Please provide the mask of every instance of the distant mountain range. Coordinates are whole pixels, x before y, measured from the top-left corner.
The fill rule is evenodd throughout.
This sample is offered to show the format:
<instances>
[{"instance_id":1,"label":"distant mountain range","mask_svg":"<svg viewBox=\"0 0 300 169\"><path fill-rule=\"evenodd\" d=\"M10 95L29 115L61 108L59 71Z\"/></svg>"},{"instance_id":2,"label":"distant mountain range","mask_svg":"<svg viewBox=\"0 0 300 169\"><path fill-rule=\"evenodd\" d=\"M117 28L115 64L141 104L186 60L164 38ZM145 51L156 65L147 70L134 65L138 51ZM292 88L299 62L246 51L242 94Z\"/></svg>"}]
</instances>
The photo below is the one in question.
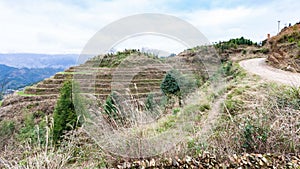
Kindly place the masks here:
<instances>
[{"instance_id":1,"label":"distant mountain range","mask_svg":"<svg viewBox=\"0 0 300 169\"><path fill-rule=\"evenodd\" d=\"M76 64L79 55L77 54L43 54L23 53L9 53L7 54L0 54L0 64L1 64L17 68L63 68L65 69L71 66Z\"/></svg>"},{"instance_id":2,"label":"distant mountain range","mask_svg":"<svg viewBox=\"0 0 300 169\"><path fill-rule=\"evenodd\" d=\"M64 70L64 68L16 68L0 64L0 91L4 92L9 89L16 89L24 87L40 81L53 75L56 73Z\"/></svg>"},{"instance_id":3,"label":"distant mountain range","mask_svg":"<svg viewBox=\"0 0 300 169\"><path fill-rule=\"evenodd\" d=\"M13 90L17 89L36 83L57 73L71 66L76 65L79 54L43 54L21 53L15 53L11 54L9 53L7 54L0 54L0 92L7 93L11 92Z\"/></svg>"}]
</instances>

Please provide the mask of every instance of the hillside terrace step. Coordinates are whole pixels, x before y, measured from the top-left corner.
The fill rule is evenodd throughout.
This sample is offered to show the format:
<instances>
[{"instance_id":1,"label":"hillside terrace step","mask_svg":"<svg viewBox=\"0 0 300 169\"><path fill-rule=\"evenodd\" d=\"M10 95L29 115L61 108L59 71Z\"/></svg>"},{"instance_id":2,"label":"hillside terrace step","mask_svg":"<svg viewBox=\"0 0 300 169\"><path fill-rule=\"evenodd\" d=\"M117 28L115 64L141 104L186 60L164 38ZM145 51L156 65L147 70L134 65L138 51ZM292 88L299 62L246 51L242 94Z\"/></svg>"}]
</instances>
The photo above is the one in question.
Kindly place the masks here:
<instances>
[{"instance_id":1,"label":"hillside terrace step","mask_svg":"<svg viewBox=\"0 0 300 169\"><path fill-rule=\"evenodd\" d=\"M152 73L163 74L167 72L163 70L119 70L113 71L109 70L111 71L95 71L91 72L87 71L79 72L81 71L75 72L64 73L62 72L57 74L73 75L88 74L95 74L100 75L105 74L109 75L114 74L119 74L123 75L124 74L150 74L148 73L154 74Z\"/></svg>"},{"instance_id":2,"label":"hillside terrace step","mask_svg":"<svg viewBox=\"0 0 300 169\"><path fill-rule=\"evenodd\" d=\"M34 94L39 95L54 94L58 94L60 89L58 88L41 88L33 87L29 87L25 89L24 92L26 94Z\"/></svg>"},{"instance_id":3,"label":"hillside terrace step","mask_svg":"<svg viewBox=\"0 0 300 169\"><path fill-rule=\"evenodd\" d=\"M139 74L143 75L152 74L163 74L172 69L167 69L163 70L159 69L150 70L132 69L120 69L115 70L111 69L103 71L99 71L102 70L100 68L98 72L95 68L92 72L88 71L80 72L81 71L68 72L64 72L58 73L53 77L57 79L62 78L69 78L73 76L74 75L79 75L77 76L84 75L105 75L103 76L112 75L126 75ZM198 69L191 67L186 67L188 68L183 68L177 69L178 71L185 72L190 71L188 72L199 71Z\"/></svg>"},{"instance_id":4,"label":"hillside terrace step","mask_svg":"<svg viewBox=\"0 0 300 169\"><path fill-rule=\"evenodd\" d=\"M39 95L35 96L16 96L9 98L5 99L2 104L3 108L5 106L16 104L22 102L28 102L43 101L47 99L48 100L52 100L53 98L53 100L58 98L58 95Z\"/></svg>"},{"instance_id":5,"label":"hillside terrace step","mask_svg":"<svg viewBox=\"0 0 300 169\"><path fill-rule=\"evenodd\" d=\"M101 72L99 73L105 72L109 73L116 72L142 72L157 71L161 72L159 71L167 72L173 69L184 70L198 70L201 68L199 67L192 66L186 65L181 65L177 63L173 65L163 65L155 66L151 65L147 66L139 66L138 68L132 67L126 67L128 68L121 67L115 68L91 67L78 67L71 70L67 70L70 72L79 72L77 73L84 72L92 72L90 73L97 72Z\"/></svg>"},{"instance_id":6,"label":"hillside terrace step","mask_svg":"<svg viewBox=\"0 0 300 169\"><path fill-rule=\"evenodd\" d=\"M159 81L155 82L148 82L134 83L135 82L129 83L129 87L132 88L138 87L136 88L151 87L149 88L156 86L160 86L162 81Z\"/></svg>"},{"instance_id":7,"label":"hillside terrace step","mask_svg":"<svg viewBox=\"0 0 300 169\"><path fill-rule=\"evenodd\" d=\"M121 104L125 104L129 103L133 104L137 102L141 102L145 103L147 99L147 97L141 97L143 98L140 98L136 99L138 98L129 99L122 101ZM157 103L159 103L161 101L162 97L160 97L164 95L160 95L160 96L153 97L153 101Z\"/></svg>"},{"instance_id":8,"label":"hillside terrace step","mask_svg":"<svg viewBox=\"0 0 300 169\"><path fill-rule=\"evenodd\" d=\"M49 79L45 79L45 80L41 82L44 84L60 84L64 83L65 79L61 79L47 78Z\"/></svg>"},{"instance_id":9,"label":"hillside terrace step","mask_svg":"<svg viewBox=\"0 0 300 169\"><path fill-rule=\"evenodd\" d=\"M161 83L163 79L161 78L157 79L74 79L77 83L82 84L90 83L99 84L103 83L105 84L115 82L134 83L149 83L153 82L154 84L154 82Z\"/></svg>"},{"instance_id":10,"label":"hillside terrace step","mask_svg":"<svg viewBox=\"0 0 300 169\"><path fill-rule=\"evenodd\" d=\"M114 86L114 89L118 90L119 89L121 93L125 92L126 91L133 94L143 93L147 92L158 91L160 90L160 86L158 84L157 86L153 86L139 87L135 88L134 86L128 86L127 88L123 87ZM45 88L33 87L29 87L25 89L24 93L27 94L42 95L59 94L59 92L60 88ZM111 90L111 86L110 86L106 88L99 88L91 86L87 86L89 87L80 87L80 92L87 93L110 94L112 89Z\"/></svg>"},{"instance_id":11,"label":"hillside terrace step","mask_svg":"<svg viewBox=\"0 0 300 169\"><path fill-rule=\"evenodd\" d=\"M160 86L153 86L153 87L135 88L117 88L113 89L115 91L120 91L120 93L128 92L129 93L142 93L156 91L160 91ZM79 92L88 93L93 93L106 94L110 94L112 91L113 90L110 88L99 88L85 87L81 87L79 91Z\"/></svg>"},{"instance_id":12,"label":"hillside terrace step","mask_svg":"<svg viewBox=\"0 0 300 169\"><path fill-rule=\"evenodd\" d=\"M37 96L41 96L45 95L46 96L51 95L55 95L59 96L59 92L55 91L46 91L37 93L34 91L30 90L28 91L24 91L25 94L36 95Z\"/></svg>"},{"instance_id":13,"label":"hillside terrace step","mask_svg":"<svg viewBox=\"0 0 300 169\"><path fill-rule=\"evenodd\" d=\"M55 84L50 84L38 83L36 86L36 88L61 88L62 86L62 84L57 84L53 83Z\"/></svg>"},{"instance_id":14,"label":"hillside terrace step","mask_svg":"<svg viewBox=\"0 0 300 169\"><path fill-rule=\"evenodd\" d=\"M59 73L55 74L53 78L56 79L72 79L73 78L73 74L64 74Z\"/></svg>"},{"instance_id":15,"label":"hillside terrace step","mask_svg":"<svg viewBox=\"0 0 300 169\"><path fill-rule=\"evenodd\" d=\"M171 66L169 65L149 65L136 67L137 65L133 66L135 67L118 67L114 68L96 67L90 67L80 66L68 69L66 72L79 72L83 71L92 72L110 72L121 71L119 72L128 71L134 72L141 71L155 71L160 70L158 71L165 70L170 70Z\"/></svg>"},{"instance_id":16,"label":"hillside terrace step","mask_svg":"<svg viewBox=\"0 0 300 169\"><path fill-rule=\"evenodd\" d=\"M83 88L89 87L90 88L95 88L99 89L104 88L102 89L110 88L113 86L115 88L133 88L131 89L140 88L148 88L159 87L161 83L161 81L157 81L153 82L143 82L139 83L129 82L130 83L125 82L125 83L120 82L104 83L103 82L99 83L79 83L80 87ZM61 88L62 86L62 84L46 84L40 83L34 86L28 87L26 89L28 92L28 89L33 88L40 88L44 89Z\"/></svg>"},{"instance_id":17,"label":"hillside terrace step","mask_svg":"<svg viewBox=\"0 0 300 169\"><path fill-rule=\"evenodd\" d=\"M79 83L79 87L85 87L102 88L112 88L110 87L119 88L136 88L134 87L141 88L151 88L155 86L159 87L161 83L161 79L160 81L148 82L135 83L133 82L104 82L106 83L100 82L96 82L98 83L92 82L85 82Z\"/></svg>"},{"instance_id":18,"label":"hillside terrace step","mask_svg":"<svg viewBox=\"0 0 300 169\"><path fill-rule=\"evenodd\" d=\"M114 75L108 74L78 74L74 75L66 74L57 74L52 78L58 80L76 79L113 79L133 79L131 78L140 79L146 78L153 79L162 79L165 75L165 73L149 73L135 74L131 74L125 73L127 74L112 74ZM45 83L47 83L50 81L48 80L49 81Z\"/></svg>"},{"instance_id":19,"label":"hillside terrace step","mask_svg":"<svg viewBox=\"0 0 300 169\"><path fill-rule=\"evenodd\" d=\"M120 96L118 96L129 100L135 99L138 99L144 101L145 101L150 93L150 92L148 93L131 94L129 95L124 94ZM93 96L95 96L100 102L104 103L107 98L111 93L107 94L101 94L97 93L99 94L93 94ZM158 100L162 98L160 97L164 95L160 92L156 93L151 92L151 95L152 93L154 97L153 98L154 100ZM92 93L80 93L83 95L89 95Z\"/></svg>"},{"instance_id":20,"label":"hillside terrace step","mask_svg":"<svg viewBox=\"0 0 300 169\"><path fill-rule=\"evenodd\" d=\"M151 80L152 79L162 79L166 76L164 75L157 75L154 74L150 75L139 75L135 76L129 75L121 75L113 76L113 79L120 80L124 79L125 80L130 80L130 79L134 80L143 79L141 80L147 79ZM103 78L98 78L101 79Z\"/></svg>"},{"instance_id":21,"label":"hillside terrace step","mask_svg":"<svg viewBox=\"0 0 300 169\"><path fill-rule=\"evenodd\" d=\"M128 82L119 84L116 84L119 82L106 83L100 82L102 83L92 83L94 82L88 83L90 82L79 83L80 87L87 87L104 88L111 88L111 86L122 88L126 87L133 88L138 87L136 88L145 87L150 87L150 88L154 86L160 86L161 82L162 81L157 81L153 82L147 82L135 83L131 82L127 83Z\"/></svg>"},{"instance_id":22,"label":"hillside terrace step","mask_svg":"<svg viewBox=\"0 0 300 169\"><path fill-rule=\"evenodd\" d=\"M149 94L153 94L155 96L159 96L157 97L164 95L160 92L146 92L146 93L130 94L120 94L121 97L126 98L138 98L140 99L147 98ZM96 96L98 98L104 98L109 97L107 96L111 94L102 94L98 93L100 94L94 94L94 96ZM84 94L90 94L88 93L81 93Z\"/></svg>"},{"instance_id":23,"label":"hillside terrace step","mask_svg":"<svg viewBox=\"0 0 300 169\"><path fill-rule=\"evenodd\" d=\"M140 106L141 108L145 108L145 104L147 100L147 97L138 97L140 98L135 97L127 98L122 98L122 97L118 99L117 104L123 107L124 108L130 109L134 107L132 106ZM160 105L162 98L163 97L155 97L154 99L153 97L153 102L158 105Z\"/></svg>"}]
</instances>

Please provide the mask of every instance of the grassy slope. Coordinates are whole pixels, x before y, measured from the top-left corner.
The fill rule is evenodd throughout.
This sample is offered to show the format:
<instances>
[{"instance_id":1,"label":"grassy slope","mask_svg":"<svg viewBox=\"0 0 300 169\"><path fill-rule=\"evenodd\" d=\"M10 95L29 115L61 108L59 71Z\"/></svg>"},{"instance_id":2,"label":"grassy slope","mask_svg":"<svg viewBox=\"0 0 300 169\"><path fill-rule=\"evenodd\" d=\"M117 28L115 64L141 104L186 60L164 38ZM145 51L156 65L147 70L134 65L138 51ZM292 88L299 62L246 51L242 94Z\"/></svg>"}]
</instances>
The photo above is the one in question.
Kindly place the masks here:
<instances>
[{"instance_id":1,"label":"grassy slope","mask_svg":"<svg viewBox=\"0 0 300 169\"><path fill-rule=\"evenodd\" d=\"M254 75L247 75L244 77L236 76L229 84L227 88L229 94L227 95L221 117L215 127L214 134L210 137L208 149L219 154L229 154L246 152L263 153L292 153L299 152L300 148L299 126L298 119L300 112L299 110L300 102L299 88L290 87L262 81L260 78Z\"/></svg>"},{"instance_id":2,"label":"grassy slope","mask_svg":"<svg viewBox=\"0 0 300 169\"><path fill-rule=\"evenodd\" d=\"M193 125L188 129L189 135L186 140L177 145L179 152L169 152L169 156L184 155L196 156L205 151L209 151L218 154L219 156L245 152L264 153L288 153L299 152L300 148L299 133L299 107L300 101L299 89L279 85L262 81L259 77L247 74L236 64L226 64L224 67L227 83L217 90L210 83L206 83L197 91L198 95L197 99L190 99L182 109L174 108L172 114L160 120L156 128L155 132L163 132L168 130L182 117L193 114ZM40 130L44 130L44 138L46 142L31 143L27 140L23 139L19 147L8 146L6 150L1 152L0 159L10 166L15 166L14 162L24 166L32 167L37 164L47 166L55 167L64 166L64 168L85 167L99 167L110 166L119 161L118 160L101 151L99 146L80 129L68 135L67 139L59 149L52 146L49 131L52 125L46 126L42 124L43 121L50 125L51 116L35 114L33 119L40 122L28 133L33 134ZM201 134L203 125L207 124L206 121L214 106L222 96L223 94L225 100L220 109L212 124L212 130L208 130L204 133L208 136L205 140ZM5 129L5 133L15 134L15 137L19 138L19 131L14 130L9 121L5 124L1 123L1 130ZM29 120L23 123L23 127L32 125L32 121ZM22 159L15 159L16 154L22 155ZM149 131L150 136L151 135L153 131Z\"/></svg>"}]
</instances>

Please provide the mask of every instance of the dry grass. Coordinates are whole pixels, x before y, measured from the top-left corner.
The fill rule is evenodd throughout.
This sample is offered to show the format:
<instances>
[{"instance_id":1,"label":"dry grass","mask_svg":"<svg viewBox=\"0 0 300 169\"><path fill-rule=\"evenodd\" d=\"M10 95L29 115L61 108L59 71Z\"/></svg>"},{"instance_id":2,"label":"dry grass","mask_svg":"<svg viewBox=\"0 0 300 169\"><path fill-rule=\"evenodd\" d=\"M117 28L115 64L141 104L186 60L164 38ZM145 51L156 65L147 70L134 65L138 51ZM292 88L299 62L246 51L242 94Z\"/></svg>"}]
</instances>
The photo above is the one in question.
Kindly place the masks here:
<instances>
[{"instance_id":1,"label":"dry grass","mask_svg":"<svg viewBox=\"0 0 300 169\"><path fill-rule=\"evenodd\" d=\"M300 125L299 121L300 113L299 109L300 105L300 101L299 88L284 86L273 83L267 83L261 80L258 76L252 75L246 75L243 73L238 73L232 77L228 77L229 80L226 86L225 96L226 98L219 111L219 115L214 120L211 131L204 133L197 134L190 136L188 142L184 144L185 149L183 154L195 155L207 151L221 156L225 156L247 152L250 153L277 153L281 154L296 153L300 151ZM210 110L203 115L202 119L209 119ZM240 71L240 68L233 65L233 69ZM214 106L215 103L209 102ZM203 139L207 137L209 139ZM199 126L201 126L201 121Z\"/></svg>"},{"instance_id":2,"label":"dry grass","mask_svg":"<svg viewBox=\"0 0 300 169\"><path fill-rule=\"evenodd\" d=\"M82 129L78 129L66 134L64 138L59 147L55 146L52 142L52 137L50 133L51 127L46 126L46 142L44 143L36 142L38 143L33 143L29 140L19 144L15 143L0 153L0 167L7 168L20 168L29 169L34 168L43 169L66 168L80 168L84 167L89 168L98 168L107 167L107 162L106 164L105 158L109 156L103 154L103 153L100 149L95 142L94 142L86 135Z\"/></svg>"},{"instance_id":3,"label":"dry grass","mask_svg":"<svg viewBox=\"0 0 300 169\"><path fill-rule=\"evenodd\" d=\"M235 102L229 107L225 103L222 115L215 127L214 132L208 141L210 143L207 148L211 151L224 155L246 152L255 153L294 153L300 151L300 136L299 132L300 128L299 122L300 112L298 107L300 103L299 100L300 96L294 95L289 91L300 90L294 88L258 81L253 81L252 84L248 82L243 85L235 86L237 87L230 92L234 93L231 97L227 97L227 101L237 100L242 102L242 104L238 105L239 102ZM239 92L234 92L238 90Z\"/></svg>"}]
</instances>

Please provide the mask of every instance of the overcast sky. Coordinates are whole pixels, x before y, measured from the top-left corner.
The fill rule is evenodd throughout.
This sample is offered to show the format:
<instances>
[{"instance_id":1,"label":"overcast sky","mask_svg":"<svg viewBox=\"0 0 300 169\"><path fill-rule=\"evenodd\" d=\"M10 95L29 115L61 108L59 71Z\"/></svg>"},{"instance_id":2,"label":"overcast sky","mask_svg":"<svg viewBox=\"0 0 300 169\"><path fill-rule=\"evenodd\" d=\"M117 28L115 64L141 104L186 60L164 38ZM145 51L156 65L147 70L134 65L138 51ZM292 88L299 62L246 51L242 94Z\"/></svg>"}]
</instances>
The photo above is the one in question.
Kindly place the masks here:
<instances>
[{"instance_id":1,"label":"overcast sky","mask_svg":"<svg viewBox=\"0 0 300 169\"><path fill-rule=\"evenodd\" d=\"M300 21L300 0L294 0L211 0L116 0L41 0L37 1L29 0L0 0L0 53L19 53L23 52L38 53L80 53L87 41L99 30L105 26L123 17L143 13L159 13L172 15L187 21L197 27L211 42L244 36L258 42L264 40L269 32L272 36L277 33L277 21L281 20L281 27L289 23L295 24Z\"/></svg>"}]
</instances>

